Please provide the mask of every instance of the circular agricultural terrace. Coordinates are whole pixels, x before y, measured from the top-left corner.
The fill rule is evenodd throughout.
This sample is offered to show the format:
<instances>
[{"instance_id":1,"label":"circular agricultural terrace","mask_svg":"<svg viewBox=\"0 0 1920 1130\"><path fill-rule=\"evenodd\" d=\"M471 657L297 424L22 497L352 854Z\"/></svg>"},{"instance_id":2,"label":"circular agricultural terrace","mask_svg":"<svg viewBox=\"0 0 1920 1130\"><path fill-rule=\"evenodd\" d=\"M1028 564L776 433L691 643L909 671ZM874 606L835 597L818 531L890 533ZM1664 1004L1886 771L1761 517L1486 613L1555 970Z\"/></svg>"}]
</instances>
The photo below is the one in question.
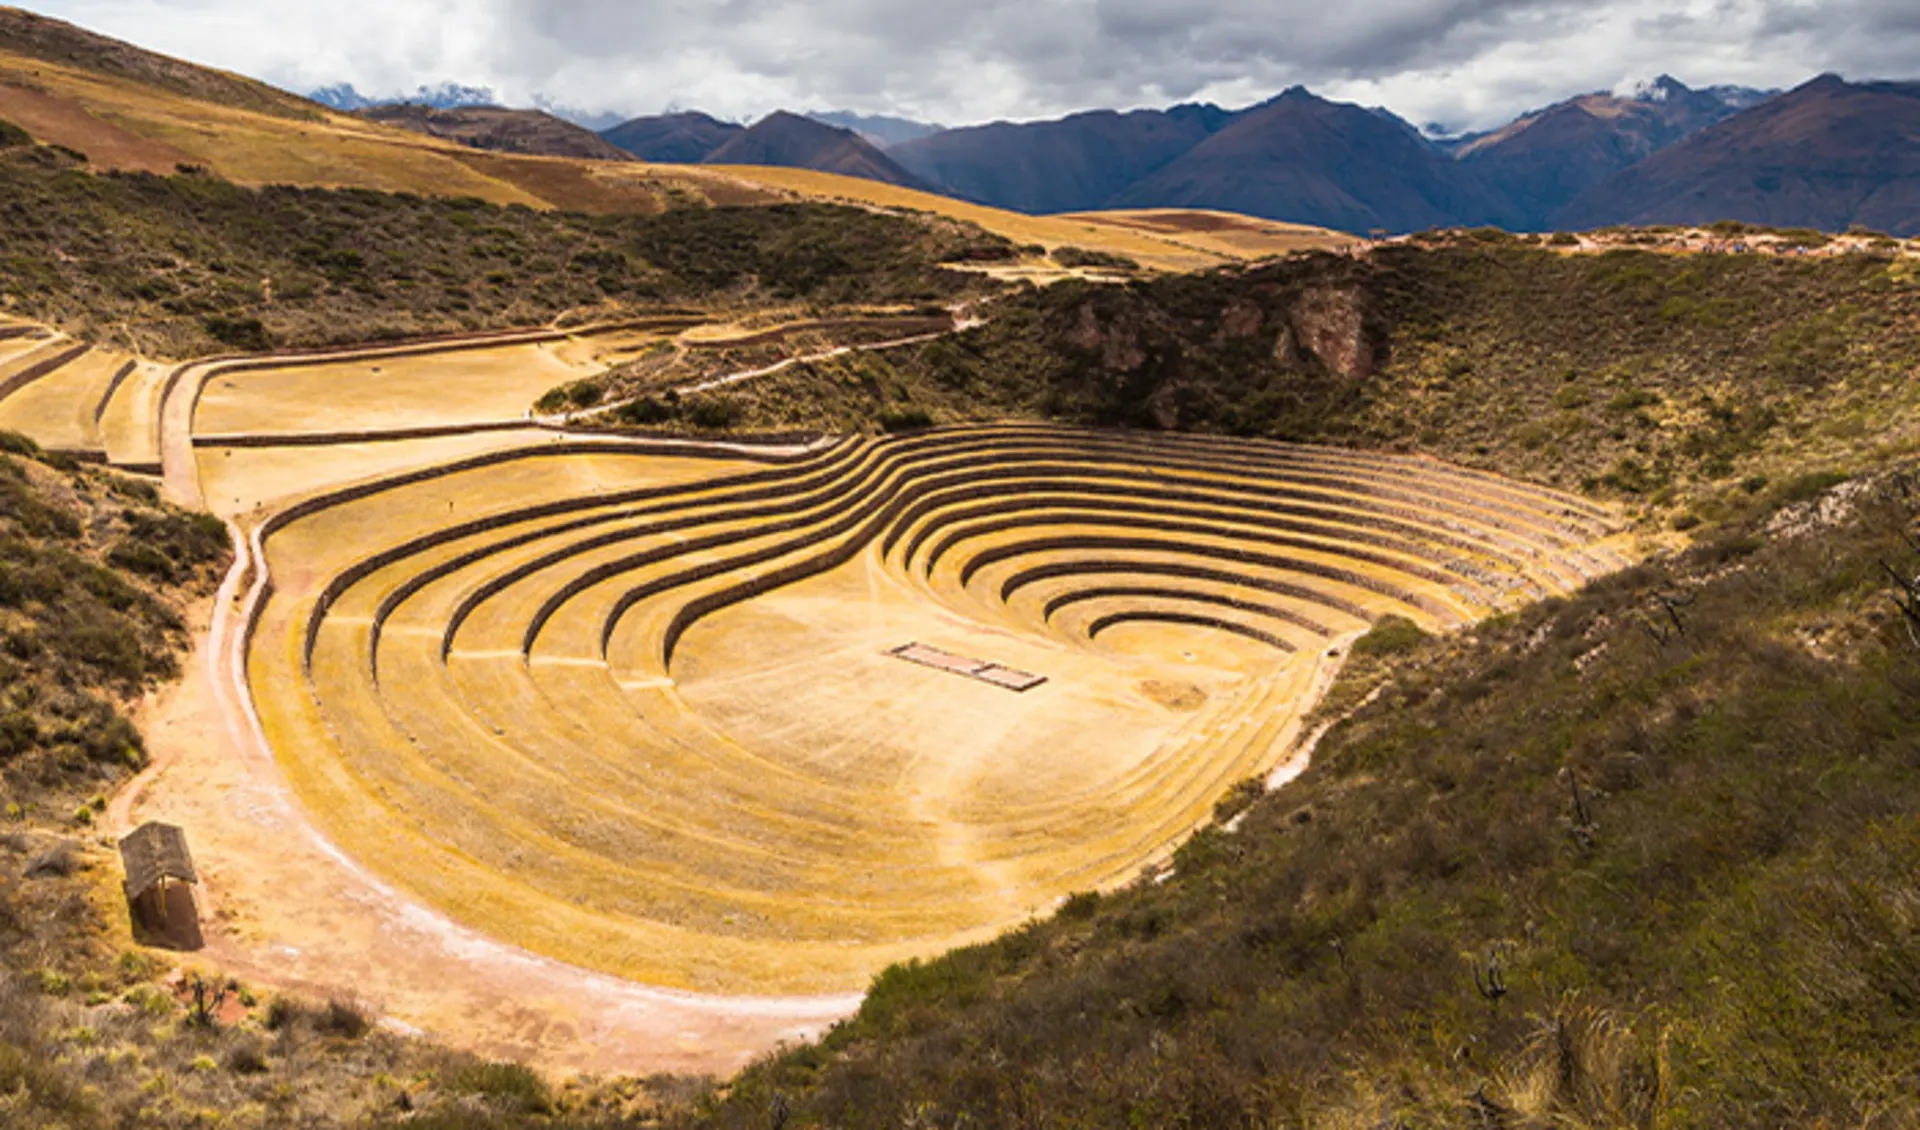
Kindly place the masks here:
<instances>
[{"instance_id":1,"label":"circular agricultural terrace","mask_svg":"<svg viewBox=\"0 0 1920 1130\"><path fill-rule=\"evenodd\" d=\"M267 521L261 542L270 584L254 615L246 678L274 757L324 833L364 867L460 922L547 956L659 985L724 993L779 994L857 991L885 963L990 935L1076 891L1126 881L1196 828L1232 784L1276 767L1344 644L1384 614L1445 630L1619 567L1610 513L1566 495L1414 457L1038 426L993 426L830 443L787 456L581 442L509 449L310 498Z\"/></svg>"}]
</instances>

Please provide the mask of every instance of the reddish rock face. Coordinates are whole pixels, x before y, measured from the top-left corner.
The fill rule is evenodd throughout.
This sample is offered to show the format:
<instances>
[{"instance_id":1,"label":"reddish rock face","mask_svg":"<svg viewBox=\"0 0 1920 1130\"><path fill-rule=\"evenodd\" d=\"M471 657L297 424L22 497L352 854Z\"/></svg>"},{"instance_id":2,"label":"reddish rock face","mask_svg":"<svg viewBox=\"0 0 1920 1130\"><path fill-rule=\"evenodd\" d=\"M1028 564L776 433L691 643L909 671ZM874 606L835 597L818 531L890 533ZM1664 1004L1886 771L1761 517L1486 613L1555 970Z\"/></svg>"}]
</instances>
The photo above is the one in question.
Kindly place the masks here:
<instances>
[{"instance_id":1,"label":"reddish rock face","mask_svg":"<svg viewBox=\"0 0 1920 1130\"><path fill-rule=\"evenodd\" d=\"M1241 298L1230 303L1223 312L1220 325L1220 338L1224 340L1248 337L1259 333L1264 323L1264 315L1259 306L1249 299Z\"/></svg>"},{"instance_id":2,"label":"reddish rock face","mask_svg":"<svg viewBox=\"0 0 1920 1130\"><path fill-rule=\"evenodd\" d=\"M1364 379L1374 373L1375 359L1365 329L1365 308L1363 294L1358 287L1332 288L1312 288L1302 294L1290 311L1292 338L1321 361L1331 372L1350 380Z\"/></svg>"}]
</instances>

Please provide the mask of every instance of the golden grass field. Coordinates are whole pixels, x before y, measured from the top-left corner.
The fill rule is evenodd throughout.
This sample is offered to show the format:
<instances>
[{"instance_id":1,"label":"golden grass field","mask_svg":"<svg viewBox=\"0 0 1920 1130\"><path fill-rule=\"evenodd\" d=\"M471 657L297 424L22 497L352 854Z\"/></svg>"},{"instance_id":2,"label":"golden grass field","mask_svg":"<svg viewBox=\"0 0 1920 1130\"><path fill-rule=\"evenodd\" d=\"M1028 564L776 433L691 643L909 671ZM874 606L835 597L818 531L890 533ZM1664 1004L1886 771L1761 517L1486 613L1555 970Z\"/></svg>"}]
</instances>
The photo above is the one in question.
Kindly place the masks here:
<instances>
[{"instance_id":1,"label":"golden grass field","mask_svg":"<svg viewBox=\"0 0 1920 1130\"><path fill-rule=\"evenodd\" d=\"M1355 242L1350 235L1310 226L1284 224L1221 212L1185 213L1204 218L1202 231L1183 228L1166 220L1183 214L1181 210L1031 216L877 182L802 169L755 166L714 166L746 181L785 189L806 197L935 214L976 224L1017 243L1040 245L1049 251L1069 245L1127 257L1152 270L1191 271L1300 250L1339 248Z\"/></svg>"}]
</instances>

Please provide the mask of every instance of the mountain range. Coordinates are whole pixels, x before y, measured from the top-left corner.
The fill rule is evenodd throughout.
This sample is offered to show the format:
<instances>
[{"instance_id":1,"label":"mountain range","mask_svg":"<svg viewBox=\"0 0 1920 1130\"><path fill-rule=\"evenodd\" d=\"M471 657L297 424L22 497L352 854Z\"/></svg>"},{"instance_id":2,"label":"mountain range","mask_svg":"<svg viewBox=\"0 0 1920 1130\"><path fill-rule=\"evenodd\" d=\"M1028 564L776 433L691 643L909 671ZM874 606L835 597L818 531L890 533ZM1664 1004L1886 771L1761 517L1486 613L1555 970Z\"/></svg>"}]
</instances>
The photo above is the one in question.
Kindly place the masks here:
<instances>
[{"instance_id":1,"label":"mountain range","mask_svg":"<svg viewBox=\"0 0 1920 1130\"><path fill-rule=\"evenodd\" d=\"M1784 93L1724 85L1695 89L1667 75L1627 89L1583 94L1523 115L1499 129L1456 137L1433 138L1388 111L1329 100L1299 87L1242 110L1190 103L1161 110L1091 111L1049 121L995 123L948 129L908 120L838 112L776 113L748 127L691 111L636 118L600 132L607 145L647 162L800 166L940 192L960 199L1033 214L1157 207L1214 209L1360 232L1485 225L1538 230L1626 223L1695 223L1723 219L1837 230L1858 224L1903 235L1920 234L1920 83L1852 83L1828 74ZM553 145L555 155L602 156L584 138L543 125L511 130L491 118L485 127L461 126L481 147ZM488 93L446 84L409 100L467 113L459 98ZM431 117L416 125L389 113L385 120L434 132ZM327 101L340 106L351 87L335 87Z\"/></svg>"}]
</instances>

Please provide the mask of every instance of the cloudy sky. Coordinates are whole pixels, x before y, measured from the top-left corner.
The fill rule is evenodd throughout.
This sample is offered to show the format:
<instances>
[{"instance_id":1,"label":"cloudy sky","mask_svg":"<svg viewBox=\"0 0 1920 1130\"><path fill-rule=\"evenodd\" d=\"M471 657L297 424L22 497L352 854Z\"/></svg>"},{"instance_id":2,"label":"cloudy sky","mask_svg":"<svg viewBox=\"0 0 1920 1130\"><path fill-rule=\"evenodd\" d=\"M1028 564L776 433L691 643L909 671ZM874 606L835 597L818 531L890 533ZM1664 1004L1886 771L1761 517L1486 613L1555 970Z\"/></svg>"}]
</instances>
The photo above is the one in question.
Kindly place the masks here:
<instances>
[{"instance_id":1,"label":"cloudy sky","mask_svg":"<svg viewBox=\"0 0 1920 1130\"><path fill-rule=\"evenodd\" d=\"M1579 91L1614 88L1667 72L1690 84L1790 86L1828 69L1855 78L1920 76L1920 4L1912 0L127 0L125 0L12 0L163 52L238 70L299 91L343 80L370 94L391 94L446 80L491 87L510 105L544 101L585 111L636 114L691 107L742 120L779 108L887 113L950 124L1047 117L1094 107L1133 108L1200 99L1241 106L1298 83L1331 97L1388 107L1415 122L1478 129Z\"/></svg>"}]
</instances>

